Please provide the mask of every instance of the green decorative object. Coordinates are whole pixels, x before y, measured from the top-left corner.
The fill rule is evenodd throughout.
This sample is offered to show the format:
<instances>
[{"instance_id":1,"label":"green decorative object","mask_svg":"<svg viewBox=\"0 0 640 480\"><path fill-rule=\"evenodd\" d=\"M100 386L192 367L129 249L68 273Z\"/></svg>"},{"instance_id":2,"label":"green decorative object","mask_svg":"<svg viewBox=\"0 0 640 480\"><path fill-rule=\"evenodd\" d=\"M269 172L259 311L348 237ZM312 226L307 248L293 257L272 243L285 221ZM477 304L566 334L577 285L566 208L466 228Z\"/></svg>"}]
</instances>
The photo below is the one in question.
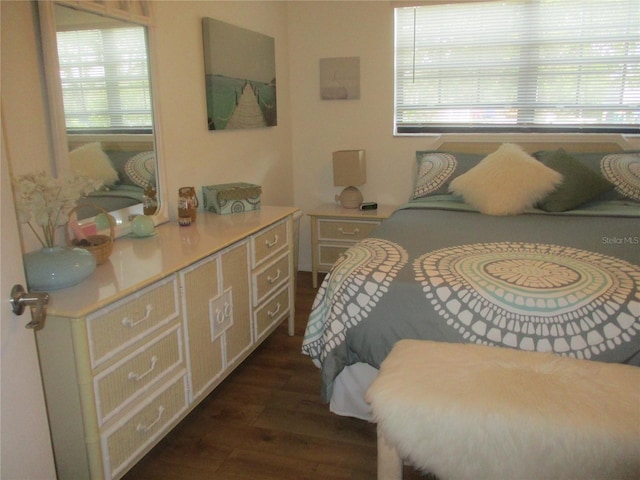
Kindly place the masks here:
<instances>
[{"instance_id":1,"label":"green decorative object","mask_svg":"<svg viewBox=\"0 0 640 480\"><path fill-rule=\"evenodd\" d=\"M152 236L156 234L154 221L151 217L144 215L138 215L131 221L131 225L132 235L138 237L145 237Z\"/></svg>"},{"instance_id":2,"label":"green decorative object","mask_svg":"<svg viewBox=\"0 0 640 480\"><path fill-rule=\"evenodd\" d=\"M98 231L105 230L110 228L110 222L109 217L111 217L111 222L112 220L115 225L115 219L111 215L103 213L100 213L94 217L94 222Z\"/></svg>"},{"instance_id":3,"label":"green decorative object","mask_svg":"<svg viewBox=\"0 0 640 480\"><path fill-rule=\"evenodd\" d=\"M29 290L40 291L46 291L62 289L78 284L93 273L96 268L96 260L93 254L87 250L79 248L58 247L44 248L24 255L24 262Z\"/></svg>"},{"instance_id":4,"label":"green decorative object","mask_svg":"<svg viewBox=\"0 0 640 480\"><path fill-rule=\"evenodd\" d=\"M237 213L247 211L260 209L261 198L261 186L252 184L238 182L240 183L234 183L206 186L202 187L202 193L204 206L204 210L221 214Z\"/></svg>"}]
</instances>

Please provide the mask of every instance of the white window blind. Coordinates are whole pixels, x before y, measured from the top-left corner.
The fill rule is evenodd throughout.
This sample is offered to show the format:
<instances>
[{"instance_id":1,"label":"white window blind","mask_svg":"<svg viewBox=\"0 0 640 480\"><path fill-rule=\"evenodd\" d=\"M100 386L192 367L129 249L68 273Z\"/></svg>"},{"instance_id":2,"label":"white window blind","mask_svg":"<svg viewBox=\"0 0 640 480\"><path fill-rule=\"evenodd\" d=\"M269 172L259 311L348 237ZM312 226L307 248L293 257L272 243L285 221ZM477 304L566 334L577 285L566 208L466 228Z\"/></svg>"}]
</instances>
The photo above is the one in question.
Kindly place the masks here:
<instances>
[{"instance_id":1,"label":"white window blind","mask_svg":"<svg viewBox=\"0 0 640 480\"><path fill-rule=\"evenodd\" d=\"M640 125L640 0L514 0L448 4L399 8L395 8L395 125L397 133L416 133L434 131L578 131L637 132Z\"/></svg>"},{"instance_id":2,"label":"white window blind","mask_svg":"<svg viewBox=\"0 0 640 480\"><path fill-rule=\"evenodd\" d=\"M152 128L152 113L147 54L145 27L126 27L67 31L57 32L58 52L67 130L115 131L146 130Z\"/></svg>"}]
</instances>

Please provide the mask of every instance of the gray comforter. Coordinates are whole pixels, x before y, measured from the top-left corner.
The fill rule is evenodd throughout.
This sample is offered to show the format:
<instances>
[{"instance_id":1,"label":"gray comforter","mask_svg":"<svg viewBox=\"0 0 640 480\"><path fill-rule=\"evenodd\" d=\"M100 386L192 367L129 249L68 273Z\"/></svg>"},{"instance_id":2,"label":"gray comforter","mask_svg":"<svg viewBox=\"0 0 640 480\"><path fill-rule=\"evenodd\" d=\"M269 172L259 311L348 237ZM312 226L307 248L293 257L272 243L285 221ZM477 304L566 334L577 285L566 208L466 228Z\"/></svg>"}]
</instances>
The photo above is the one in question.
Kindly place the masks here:
<instances>
[{"instance_id":1,"label":"gray comforter","mask_svg":"<svg viewBox=\"0 0 640 480\"><path fill-rule=\"evenodd\" d=\"M348 250L336 263L319 288L308 323L302 349L322 370L322 396L326 402L331 398L333 380L345 366L362 361L378 368L397 340L407 338L452 342L470 342L535 351L548 351L577 358L640 365L640 203L615 201L595 203L579 210L557 214L533 210L521 215L504 217L481 215L448 195L415 201L397 211L368 238Z\"/></svg>"}]
</instances>

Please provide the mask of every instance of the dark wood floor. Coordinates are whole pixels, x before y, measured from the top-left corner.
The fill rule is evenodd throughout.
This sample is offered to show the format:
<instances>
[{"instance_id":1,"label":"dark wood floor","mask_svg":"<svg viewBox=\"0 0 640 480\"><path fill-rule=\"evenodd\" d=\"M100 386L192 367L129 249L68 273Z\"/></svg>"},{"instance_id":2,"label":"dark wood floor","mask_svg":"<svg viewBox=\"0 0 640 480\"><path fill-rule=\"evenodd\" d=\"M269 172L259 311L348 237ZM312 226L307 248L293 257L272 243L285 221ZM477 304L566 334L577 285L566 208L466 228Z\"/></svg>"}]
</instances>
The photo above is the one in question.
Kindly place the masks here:
<instances>
[{"instance_id":1,"label":"dark wood floor","mask_svg":"<svg viewBox=\"0 0 640 480\"><path fill-rule=\"evenodd\" d=\"M320 383L319 371L300 350L307 319L316 290L312 288L310 272L299 272L296 300L296 322L295 337L287 336L286 321L239 367L125 476L125 480L241 480L283 480L376 479L376 434L374 425L362 420L337 416L329 412L328 406L322 403L319 395ZM412 469L405 467L405 479L424 478Z\"/></svg>"}]
</instances>

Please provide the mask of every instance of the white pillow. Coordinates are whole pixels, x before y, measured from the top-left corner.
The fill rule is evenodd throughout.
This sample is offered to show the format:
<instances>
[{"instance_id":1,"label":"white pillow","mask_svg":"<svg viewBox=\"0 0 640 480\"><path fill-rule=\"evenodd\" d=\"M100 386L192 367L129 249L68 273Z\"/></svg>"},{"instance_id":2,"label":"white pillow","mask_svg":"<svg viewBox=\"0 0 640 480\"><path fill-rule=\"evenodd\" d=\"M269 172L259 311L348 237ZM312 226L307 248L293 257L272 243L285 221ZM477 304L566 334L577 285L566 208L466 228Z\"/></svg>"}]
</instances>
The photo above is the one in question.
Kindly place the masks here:
<instances>
[{"instance_id":1,"label":"white pillow","mask_svg":"<svg viewBox=\"0 0 640 480\"><path fill-rule=\"evenodd\" d=\"M562 180L562 175L524 152L518 145L510 144L504 144L486 157L470 170L452 181L449 188L450 192L463 197L466 202L484 214L497 215L513 215L521 213L531 207L551 193Z\"/></svg>"},{"instance_id":2,"label":"white pillow","mask_svg":"<svg viewBox=\"0 0 640 480\"><path fill-rule=\"evenodd\" d=\"M97 179L102 181L104 185L113 185L119 178L117 171L114 168L107 154L103 152L100 142L86 144L71 151L69 155L70 159L70 165L73 172L77 174Z\"/></svg>"}]
</instances>

